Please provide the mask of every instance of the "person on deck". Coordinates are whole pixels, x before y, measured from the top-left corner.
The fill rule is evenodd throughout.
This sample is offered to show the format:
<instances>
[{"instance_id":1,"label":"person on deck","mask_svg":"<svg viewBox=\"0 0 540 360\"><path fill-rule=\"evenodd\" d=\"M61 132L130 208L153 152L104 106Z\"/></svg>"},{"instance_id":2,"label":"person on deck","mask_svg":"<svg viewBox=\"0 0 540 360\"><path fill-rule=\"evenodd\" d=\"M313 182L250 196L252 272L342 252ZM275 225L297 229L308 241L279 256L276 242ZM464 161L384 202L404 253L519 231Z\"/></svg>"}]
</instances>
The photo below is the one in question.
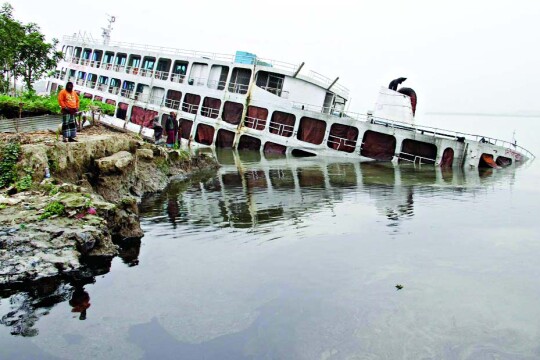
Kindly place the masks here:
<instances>
[{"instance_id":1,"label":"person on deck","mask_svg":"<svg viewBox=\"0 0 540 360\"><path fill-rule=\"evenodd\" d=\"M165 124L165 128L167 135L166 146L170 148L172 148L176 142L177 141L178 127L178 123L176 119L176 114L175 112L171 112L169 116L167 118Z\"/></svg>"},{"instance_id":2,"label":"person on deck","mask_svg":"<svg viewBox=\"0 0 540 360\"><path fill-rule=\"evenodd\" d=\"M61 108L62 118L62 124L63 142L76 142L75 137L76 137L77 127L75 116L79 109L79 98L77 94L73 89L73 82L68 82L65 89L61 90L58 95L58 102Z\"/></svg>"},{"instance_id":3,"label":"person on deck","mask_svg":"<svg viewBox=\"0 0 540 360\"><path fill-rule=\"evenodd\" d=\"M153 121L153 126L154 134L155 144L159 144L161 141L161 140L163 133L163 128L161 124L160 123L159 117L156 116Z\"/></svg>"}]
</instances>

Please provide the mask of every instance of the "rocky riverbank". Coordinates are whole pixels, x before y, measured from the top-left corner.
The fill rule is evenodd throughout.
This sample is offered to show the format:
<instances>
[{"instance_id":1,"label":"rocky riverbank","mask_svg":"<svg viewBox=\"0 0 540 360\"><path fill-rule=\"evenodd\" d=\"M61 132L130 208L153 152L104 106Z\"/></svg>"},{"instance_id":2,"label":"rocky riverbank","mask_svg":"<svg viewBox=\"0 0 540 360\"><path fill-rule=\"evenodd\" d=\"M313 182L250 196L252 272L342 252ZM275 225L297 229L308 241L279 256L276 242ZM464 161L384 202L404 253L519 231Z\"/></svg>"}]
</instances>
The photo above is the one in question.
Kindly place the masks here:
<instances>
[{"instance_id":1,"label":"rocky riverbank","mask_svg":"<svg viewBox=\"0 0 540 360\"><path fill-rule=\"evenodd\" d=\"M137 204L143 194L164 190L171 177L187 177L193 172L215 168L216 164L212 157L190 154L184 151L170 150L147 143L131 135L109 131L98 126L80 134L76 143L64 143L58 140L55 134L44 132L20 135L0 135L1 144L20 144L16 170L20 179L17 185L0 190L0 287L8 287L26 282L62 275L77 274L91 259L113 257L118 254L120 244L126 239L139 238L143 236L139 223ZM48 169L51 178L45 178Z\"/></svg>"}]
</instances>

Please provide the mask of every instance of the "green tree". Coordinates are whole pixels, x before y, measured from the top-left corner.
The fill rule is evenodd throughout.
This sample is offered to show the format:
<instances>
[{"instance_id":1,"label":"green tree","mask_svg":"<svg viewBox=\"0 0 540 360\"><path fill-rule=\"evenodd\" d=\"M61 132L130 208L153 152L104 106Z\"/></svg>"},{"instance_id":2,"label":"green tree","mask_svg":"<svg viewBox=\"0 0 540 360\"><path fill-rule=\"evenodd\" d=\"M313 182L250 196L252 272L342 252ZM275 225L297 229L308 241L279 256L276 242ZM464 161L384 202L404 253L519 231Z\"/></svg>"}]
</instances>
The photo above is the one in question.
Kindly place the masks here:
<instances>
[{"instance_id":1,"label":"green tree","mask_svg":"<svg viewBox=\"0 0 540 360\"><path fill-rule=\"evenodd\" d=\"M53 39L51 43L45 42L45 36L42 34L38 25L34 23L24 24L13 18L13 7L8 3L4 3L0 10L0 65L2 68L2 81L0 81L0 90L4 93L8 93L10 78L14 83L18 76L22 78L28 90L33 92L32 83L39 79L49 70L54 69L58 61L62 56L61 52L56 51L57 40Z\"/></svg>"}]
</instances>

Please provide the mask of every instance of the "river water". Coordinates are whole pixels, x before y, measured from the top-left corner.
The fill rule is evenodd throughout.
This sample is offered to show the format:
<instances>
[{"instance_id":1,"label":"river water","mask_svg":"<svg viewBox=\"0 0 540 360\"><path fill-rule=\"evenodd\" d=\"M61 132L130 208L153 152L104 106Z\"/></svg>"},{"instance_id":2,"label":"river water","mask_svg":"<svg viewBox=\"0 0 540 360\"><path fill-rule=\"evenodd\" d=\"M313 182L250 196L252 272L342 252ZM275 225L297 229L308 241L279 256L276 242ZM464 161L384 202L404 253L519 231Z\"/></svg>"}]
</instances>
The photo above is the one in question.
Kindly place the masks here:
<instances>
[{"instance_id":1,"label":"river water","mask_svg":"<svg viewBox=\"0 0 540 360\"><path fill-rule=\"evenodd\" d=\"M145 198L140 207L145 238L124 248L120 257L89 269L90 278L73 283L56 282L7 294L0 302L0 359L121 359L540 359L540 263L537 256L540 252L538 211L540 162L533 162L516 169L440 171L432 166L415 167L321 159L266 158L254 153L218 152L221 169L216 173L171 185L166 192ZM429 124L462 129L508 139L516 128L518 143L529 145L532 153L540 153L535 136L537 118L442 116L431 115Z\"/></svg>"}]
</instances>

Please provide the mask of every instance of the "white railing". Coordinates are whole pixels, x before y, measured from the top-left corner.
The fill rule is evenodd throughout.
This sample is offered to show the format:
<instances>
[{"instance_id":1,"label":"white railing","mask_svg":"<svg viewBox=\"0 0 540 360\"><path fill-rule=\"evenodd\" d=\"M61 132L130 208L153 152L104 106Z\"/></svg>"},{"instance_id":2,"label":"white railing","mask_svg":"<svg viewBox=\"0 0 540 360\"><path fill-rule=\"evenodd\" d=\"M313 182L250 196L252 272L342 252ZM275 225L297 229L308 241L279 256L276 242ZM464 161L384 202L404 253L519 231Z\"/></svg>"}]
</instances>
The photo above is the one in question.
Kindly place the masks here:
<instances>
[{"instance_id":1,"label":"white railing","mask_svg":"<svg viewBox=\"0 0 540 360\"><path fill-rule=\"evenodd\" d=\"M185 112L193 114L196 114L199 108L199 105L186 103L183 103L182 106L182 111Z\"/></svg>"},{"instance_id":2,"label":"white railing","mask_svg":"<svg viewBox=\"0 0 540 360\"><path fill-rule=\"evenodd\" d=\"M121 88L117 87L111 86L108 90L109 93L116 95L119 93L120 89Z\"/></svg>"},{"instance_id":3,"label":"white railing","mask_svg":"<svg viewBox=\"0 0 540 360\"><path fill-rule=\"evenodd\" d=\"M307 77L312 79L326 86L330 86L335 80L327 77L319 73L314 71L310 71L308 76ZM349 89L343 86L336 82L332 87L330 90L334 89L334 88L339 90L341 92L346 96L349 94Z\"/></svg>"},{"instance_id":4,"label":"white railing","mask_svg":"<svg viewBox=\"0 0 540 360\"><path fill-rule=\"evenodd\" d=\"M407 161L412 163L416 163L420 164L424 163L425 164L431 164L435 163L435 159L424 157L417 155L404 152L400 152L397 156L400 160ZM408 158L404 157L401 156L403 155L407 155L407 156L412 158L412 160ZM421 161L424 160L424 162Z\"/></svg>"},{"instance_id":5,"label":"white railing","mask_svg":"<svg viewBox=\"0 0 540 360\"><path fill-rule=\"evenodd\" d=\"M80 78L76 80L76 84L79 85L83 86L82 85L84 84L85 80L86 79L80 79Z\"/></svg>"},{"instance_id":6,"label":"white railing","mask_svg":"<svg viewBox=\"0 0 540 360\"><path fill-rule=\"evenodd\" d=\"M256 57L256 65L260 67L261 66L270 66L270 67L288 71L294 73L296 72L299 67L300 66L294 64L276 60Z\"/></svg>"},{"instance_id":7,"label":"white railing","mask_svg":"<svg viewBox=\"0 0 540 360\"><path fill-rule=\"evenodd\" d=\"M219 90L224 90L226 86L226 81L210 80L209 79L207 84L208 88Z\"/></svg>"},{"instance_id":8,"label":"white railing","mask_svg":"<svg viewBox=\"0 0 540 360\"><path fill-rule=\"evenodd\" d=\"M333 135L329 135L328 138L328 143L334 144L338 147L334 150L343 151L341 148L343 146L355 148L358 141L354 140L350 140L346 138L340 137Z\"/></svg>"},{"instance_id":9,"label":"white railing","mask_svg":"<svg viewBox=\"0 0 540 360\"><path fill-rule=\"evenodd\" d=\"M112 64L114 63L104 63L103 65L103 69L108 70L112 70L114 65Z\"/></svg>"},{"instance_id":10,"label":"white railing","mask_svg":"<svg viewBox=\"0 0 540 360\"><path fill-rule=\"evenodd\" d=\"M278 123L273 122L275 123L270 122L269 127L270 130L275 130L275 132L271 132L278 135L287 137L291 137L293 134L294 130L294 126Z\"/></svg>"},{"instance_id":11,"label":"white railing","mask_svg":"<svg viewBox=\"0 0 540 360\"><path fill-rule=\"evenodd\" d=\"M171 77L171 81L177 83L183 83L184 80L186 76L185 74L176 74L172 73L174 74Z\"/></svg>"},{"instance_id":12,"label":"white railing","mask_svg":"<svg viewBox=\"0 0 540 360\"><path fill-rule=\"evenodd\" d=\"M121 96L127 98L132 98L132 95L133 97L134 91L133 90L123 89L121 91Z\"/></svg>"},{"instance_id":13,"label":"white railing","mask_svg":"<svg viewBox=\"0 0 540 360\"><path fill-rule=\"evenodd\" d=\"M229 83L228 90L230 92L242 94L246 94L249 88L249 85L247 84L235 83Z\"/></svg>"},{"instance_id":14,"label":"white railing","mask_svg":"<svg viewBox=\"0 0 540 360\"><path fill-rule=\"evenodd\" d=\"M87 81L86 83L86 87L91 88L89 89L93 89L95 86L96 82L94 81Z\"/></svg>"},{"instance_id":15,"label":"white railing","mask_svg":"<svg viewBox=\"0 0 540 360\"><path fill-rule=\"evenodd\" d=\"M251 117L246 116L244 120L244 125L247 127L257 130L261 131L262 130L266 127L267 120Z\"/></svg>"},{"instance_id":16,"label":"white railing","mask_svg":"<svg viewBox=\"0 0 540 360\"><path fill-rule=\"evenodd\" d=\"M188 83L189 85L198 86L205 86L206 84L207 78L191 77L193 78L189 78Z\"/></svg>"},{"instance_id":17,"label":"white railing","mask_svg":"<svg viewBox=\"0 0 540 360\"><path fill-rule=\"evenodd\" d=\"M181 102L182 101L178 100L166 99L165 102L165 106L171 109L179 110Z\"/></svg>"},{"instance_id":18,"label":"white railing","mask_svg":"<svg viewBox=\"0 0 540 360\"><path fill-rule=\"evenodd\" d=\"M125 65L116 64L114 65L113 66L113 71L119 72L123 72L126 67Z\"/></svg>"},{"instance_id":19,"label":"white railing","mask_svg":"<svg viewBox=\"0 0 540 360\"><path fill-rule=\"evenodd\" d=\"M219 115L219 109L217 109L209 107L203 107L205 106L201 107L201 115L205 117L213 118L214 119L218 117Z\"/></svg>"},{"instance_id":20,"label":"white railing","mask_svg":"<svg viewBox=\"0 0 540 360\"><path fill-rule=\"evenodd\" d=\"M140 75L144 77L152 77L154 72L153 69L146 69L142 68L141 70L140 68Z\"/></svg>"},{"instance_id":21,"label":"white railing","mask_svg":"<svg viewBox=\"0 0 540 360\"><path fill-rule=\"evenodd\" d=\"M154 74L154 78L160 80L167 80L169 75L169 72L161 71L155 71Z\"/></svg>"},{"instance_id":22,"label":"white railing","mask_svg":"<svg viewBox=\"0 0 540 360\"><path fill-rule=\"evenodd\" d=\"M105 92L107 88L107 84L99 83L97 86L97 90L100 91L104 92L104 90Z\"/></svg>"}]
</instances>

